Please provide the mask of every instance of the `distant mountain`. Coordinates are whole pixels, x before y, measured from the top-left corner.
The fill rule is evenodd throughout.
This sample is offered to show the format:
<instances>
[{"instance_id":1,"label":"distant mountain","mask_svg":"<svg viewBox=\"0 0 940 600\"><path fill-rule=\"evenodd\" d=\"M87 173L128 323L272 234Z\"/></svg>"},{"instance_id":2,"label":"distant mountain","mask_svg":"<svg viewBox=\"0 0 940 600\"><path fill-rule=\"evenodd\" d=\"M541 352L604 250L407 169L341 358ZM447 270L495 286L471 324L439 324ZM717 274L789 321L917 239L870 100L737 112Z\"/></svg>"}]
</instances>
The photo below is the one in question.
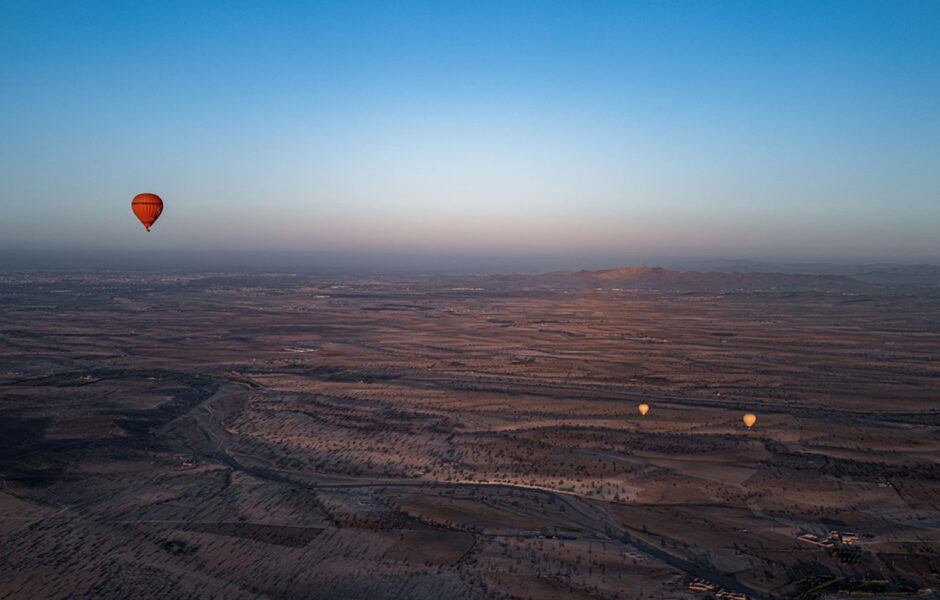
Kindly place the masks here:
<instances>
[{"instance_id":1,"label":"distant mountain","mask_svg":"<svg viewBox=\"0 0 940 600\"><path fill-rule=\"evenodd\" d=\"M852 277L858 280L876 284L894 286L916 286L936 289L940 287L940 266L925 264L915 265L877 265L852 273Z\"/></svg>"}]
</instances>

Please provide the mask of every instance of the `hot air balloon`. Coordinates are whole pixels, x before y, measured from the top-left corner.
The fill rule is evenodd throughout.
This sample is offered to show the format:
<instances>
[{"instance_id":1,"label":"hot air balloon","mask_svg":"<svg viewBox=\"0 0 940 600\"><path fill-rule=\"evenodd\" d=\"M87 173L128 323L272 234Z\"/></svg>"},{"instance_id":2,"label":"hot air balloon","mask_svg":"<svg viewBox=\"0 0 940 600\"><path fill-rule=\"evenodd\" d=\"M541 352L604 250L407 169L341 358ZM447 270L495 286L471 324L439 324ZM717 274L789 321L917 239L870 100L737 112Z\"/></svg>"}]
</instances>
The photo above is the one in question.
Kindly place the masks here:
<instances>
[{"instance_id":1,"label":"hot air balloon","mask_svg":"<svg viewBox=\"0 0 940 600\"><path fill-rule=\"evenodd\" d=\"M638 409L641 415L644 416L646 415L650 408L648 404L644 403L639 405L638 404Z\"/></svg>"},{"instance_id":2,"label":"hot air balloon","mask_svg":"<svg viewBox=\"0 0 940 600\"><path fill-rule=\"evenodd\" d=\"M163 209L163 203L160 197L154 194L146 193L142 193L133 198L131 206L134 213L144 226L149 233L150 228L159 217Z\"/></svg>"},{"instance_id":3,"label":"hot air balloon","mask_svg":"<svg viewBox=\"0 0 940 600\"><path fill-rule=\"evenodd\" d=\"M747 428L751 428L755 423L757 419L755 415L749 413L744 415L742 419Z\"/></svg>"}]
</instances>

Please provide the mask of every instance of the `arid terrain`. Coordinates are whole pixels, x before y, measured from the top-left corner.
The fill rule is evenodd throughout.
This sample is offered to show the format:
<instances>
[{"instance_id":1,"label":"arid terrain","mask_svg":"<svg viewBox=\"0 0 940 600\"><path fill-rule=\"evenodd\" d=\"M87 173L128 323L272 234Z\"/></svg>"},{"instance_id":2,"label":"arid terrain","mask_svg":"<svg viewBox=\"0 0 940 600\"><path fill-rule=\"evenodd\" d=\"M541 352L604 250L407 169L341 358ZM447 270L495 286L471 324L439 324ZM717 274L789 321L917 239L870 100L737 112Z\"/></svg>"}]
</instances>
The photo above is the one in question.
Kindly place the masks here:
<instances>
[{"instance_id":1,"label":"arid terrain","mask_svg":"<svg viewBox=\"0 0 940 600\"><path fill-rule=\"evenodd\" d=\"M650 268L530 276L327 277L306 275L5 273L0 282L0 598L609 598L630 599L932 597L940 586L940 292L934 270L921 271L913 281L888 271L861 276L681 273ZM758 416L753 429L741 423L748 411Z\"/></svg>"}]
</instances>

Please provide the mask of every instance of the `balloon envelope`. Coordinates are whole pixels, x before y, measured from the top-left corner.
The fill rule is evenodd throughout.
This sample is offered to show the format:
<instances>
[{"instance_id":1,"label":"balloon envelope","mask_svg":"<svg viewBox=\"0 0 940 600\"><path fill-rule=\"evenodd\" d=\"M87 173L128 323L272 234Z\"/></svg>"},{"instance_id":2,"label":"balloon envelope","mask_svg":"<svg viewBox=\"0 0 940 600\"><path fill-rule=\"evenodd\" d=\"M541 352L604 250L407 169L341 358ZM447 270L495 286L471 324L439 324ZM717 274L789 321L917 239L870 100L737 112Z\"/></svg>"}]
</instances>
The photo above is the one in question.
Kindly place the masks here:
<instances>
[{"instance_id":1,"label":"balloon envelope","mask_svg":"<svg viewBox=\"0 0 940 600\"><path fill-rule=\"evenodd\" d=\"M645 416L646 415L650 408L648 404L643 403L638 406L638 409L641 415Z\"/></svg>"},{"instance_id":2,"label":"balloon envelope","mask_svg":"<svg viewBox=\"0 0 940 600\"><path fill-rule=\"evenodd\" d=\"M755 423L757 419L755 415L749 413L744 415L742 419L747 428L751 428Z\"/></svg>"},{"instance_id":3,"label":"balloon envelope","mask_svg":"<svg viewBox=\"0 0 940 600\"><path fill-rule=\"evenodd\" d=\"M154 194L146 193L136 195L132 201L132 210L137 217L149 232L150 228L159 217L163 209L163 203L160 197Z\"/></svg>"}]
</instances>

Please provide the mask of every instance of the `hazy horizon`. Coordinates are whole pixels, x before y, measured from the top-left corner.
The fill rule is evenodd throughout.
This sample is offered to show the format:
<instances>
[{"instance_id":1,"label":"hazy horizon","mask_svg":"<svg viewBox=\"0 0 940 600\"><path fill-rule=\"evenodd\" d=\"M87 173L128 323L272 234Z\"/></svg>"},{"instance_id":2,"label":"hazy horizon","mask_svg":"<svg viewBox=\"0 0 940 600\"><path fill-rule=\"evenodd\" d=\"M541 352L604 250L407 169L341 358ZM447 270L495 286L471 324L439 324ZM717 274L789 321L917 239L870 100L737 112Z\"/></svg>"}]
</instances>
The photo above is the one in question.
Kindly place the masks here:
<instances>
[{"instance_id":1,"label":"hazy horizon","mask_svg":"<svg viewBox=\"0 0 940 600\"><path fill-rule=\"evenodd\" d=\"M386 264L398 257L422 268L515 269L617 266L666 257L853 262L940 262L940 36L940 4L927 2L729 3L488 3L453 5L419 2L258 6L206 3L196 6L105 3L67 4L5 3L0 12L0 77L5 91L0 100L0 268L29 263L121 263L131 256L172 257L178 263L268 261L270 256L342 259L335 265ZM160 194L167 208L148 235L130 212L130 199L140 191Z\"/></svg>"},{"instance_id":2,"label":"hazy horizon","mask_svg":"<svg viewBox=\"0 0 940 600\"><path fill-rule=\"evenodd\" d=\"M627 267L656 267L684 271L765 272L820 274L849 274L865 271L868 267L932 265L939 263L928 258L905 260L877 257L754 256L747 257L705 256L630 253L602 254L537 252L506 254L494 252L470 252L348 251L324 250L319 251L219 250L194 251L166 249L151 251L136 249L120 251L86 248L79 250L59 250L0 249L0 271L68 271L91 272L100 271L160 273L240 272L249 273L274 272L288 273L368 275L498 273L541 273L555 271L600 270Z\"/></svg>"}]
</instances>

